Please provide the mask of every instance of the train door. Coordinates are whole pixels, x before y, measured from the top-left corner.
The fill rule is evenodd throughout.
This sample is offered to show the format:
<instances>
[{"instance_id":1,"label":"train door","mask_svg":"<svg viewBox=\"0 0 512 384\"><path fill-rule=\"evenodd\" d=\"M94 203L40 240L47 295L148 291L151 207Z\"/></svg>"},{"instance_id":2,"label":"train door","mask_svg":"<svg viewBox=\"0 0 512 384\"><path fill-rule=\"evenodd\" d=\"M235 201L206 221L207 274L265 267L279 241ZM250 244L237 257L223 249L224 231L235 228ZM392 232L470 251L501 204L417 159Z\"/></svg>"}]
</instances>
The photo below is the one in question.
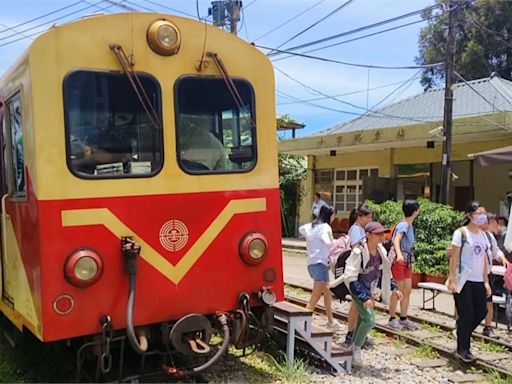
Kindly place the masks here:
<instances>
[{"instance_id":1,"label":"train door","mask_svg":"<svg viewBox=\"0 0 512 384\"><path fill-rule=\"evenodd\" d=\"M16 266L20 259L18 254L19 250L10 217L9 206L14 210L16 205L26 201L26 195L24 161L22 114L22 104L19 92L5 102L3 109L2 125L0 144L0 156L1 174L0 180L1 200L1 252L2 299L9 305L14 306L13 294L17 279L15 271L19 270Z\"/></svg>"}]
</instances>

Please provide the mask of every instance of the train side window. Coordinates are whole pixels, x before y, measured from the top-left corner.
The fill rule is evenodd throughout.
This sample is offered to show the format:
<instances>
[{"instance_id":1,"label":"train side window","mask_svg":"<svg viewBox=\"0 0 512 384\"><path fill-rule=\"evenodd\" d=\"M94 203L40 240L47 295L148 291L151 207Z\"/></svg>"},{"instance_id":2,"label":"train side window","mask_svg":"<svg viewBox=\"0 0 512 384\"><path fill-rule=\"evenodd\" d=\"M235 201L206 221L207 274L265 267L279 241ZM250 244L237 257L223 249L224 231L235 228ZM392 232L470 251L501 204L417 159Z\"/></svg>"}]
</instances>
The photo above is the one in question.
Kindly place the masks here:
<instances>
[{"instance_id":1,"label":"train side window","mask_svg":"<svg viewBox=\"0 0 512 384\"><path fill-rule=\"evenodd\" d=\"M246 172L254 168L256 161L256 131L254 111L254 93L251 86L247 81L239 79L232 80L240 96L241 103L234 98L224 80L220 78L187 76L179 79L175 85L175 96L177 157L180 167L186 172L192 174L200 174Z\"/></svg>"},{"instance_id":2,"label":"train side window","mask_svg":"<svg viewBox=\"0 0 512 384\"><path fill-rule=\"evenodd\" d=\"M163 163L163 136L161 127L143 104L134 90L125 74L121 73L79 70L68 74L63 82L66 136L67 164L72 173L81 178L116 178L153 176L161 170ZM160 121L161 121L161 94L158 82L150 75L137 73L137 75Z\"/></svg>"},{"instance_id":3,"label":"train side window","mask_svg":"<svg viewBox=\"0 0 512 384\"><path fill-rule=\"evenodd\" d=\"M14 197L26 197L25 171L22 117L22 107L20 94L19 93L6 102L5 125L4 138L6 138L6 143L7 147L4 151L4 163L7 164L9 179L8 183L10 195Z\"/></svg>"}]
</instances>

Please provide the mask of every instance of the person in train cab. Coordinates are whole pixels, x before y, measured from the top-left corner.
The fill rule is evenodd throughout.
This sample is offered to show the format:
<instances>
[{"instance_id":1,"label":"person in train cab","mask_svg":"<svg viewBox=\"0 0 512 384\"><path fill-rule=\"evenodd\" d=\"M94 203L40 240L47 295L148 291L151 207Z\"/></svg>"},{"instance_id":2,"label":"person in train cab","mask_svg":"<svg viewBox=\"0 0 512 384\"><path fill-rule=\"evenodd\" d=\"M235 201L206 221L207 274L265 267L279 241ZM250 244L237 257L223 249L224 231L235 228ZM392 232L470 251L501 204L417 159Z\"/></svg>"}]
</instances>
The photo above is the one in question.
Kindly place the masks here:
<instances>
[{"instance_id":1,"label":"person in train cab","mask_svg":"<svg viewBox=\"0 0 512 384\"><path fill-rule=\"evenodd\" d=\"M71 135L70 141L71 149L71 160L73 169L78 172L88 174L94 174L98 165L120 162L120 164L129 159L129 154L121 153L114 153L98 148L94 148L85 141Z\"/></svg>"},{"instance_id":2,"label":"person in train cab","mask_svg":"<svg viewBox=\"0 0 512 384\"><path fill-rule=\"evenodd\" d=\"M486 298L493 294L489 283L488 272L490 267L486 255L486 250L489 246L486 234L480 227L487 222L487 216L485 208L475 201L470 203L466 209L466 218L462 227L454 231L452 241L452 254L450 259L448 288L454 295L458 317L457 326L457 354L463 362L473 362L475 358L470 349L471 334L485 317L487 313Z\"/></svg>"},{"instance_id":3,"label":"person in train cab","mask_svg":"<svg viewBox=\"0 0 512 384\"><path fill-rule=\"evenodd\" d=\"M402 294L392 277L391 270L391 263L387 257L387 252L382 243L385 238L384 234L390 232L379 222L370 222L365 226L366 240L360 247L354 247L346 262L344 274L344 282L349 290L358 313L357 324L352 339L353 363L361 365L361 349L369 332L375 326L375 316L374 311L375 301L380 301L387 303L392 296L401 301Z\"/></svg>"},{"instance_id":4,"label":"person in train cab","mask_svg":"<svg viewBox=\"0 0 512 384\"><path fill-rule=\"evenodd\" d=\"M217 137L209 131L210 123L207 117L188 115L181 115L178 122L178 137L180 156L180 162L186 169L195 171L208 170L227 170L227 156L223 145Z\"/></svg>"},{"instance_id":5,"label":"person in train cab","mask_svg":"<svg viewBox=\"0 0 512 384\"><path fill-rule=\"evenodd\" d=\"M329 252L333 239L332 229L329 224L334 218L334 210L327 206L322 206L319 212L317 219L311 223L305 224L299 227L299 233L305 237L308 257L307 266L310 275L314 282L312 294L307 306L308 309L313 311L319 299L323 296L328 321L326 327L332 330L337 330L341 328L341 324L333 318L332 309L332 294L329 288L329 273L328 260Z\"/></svg>"}]
</instances>

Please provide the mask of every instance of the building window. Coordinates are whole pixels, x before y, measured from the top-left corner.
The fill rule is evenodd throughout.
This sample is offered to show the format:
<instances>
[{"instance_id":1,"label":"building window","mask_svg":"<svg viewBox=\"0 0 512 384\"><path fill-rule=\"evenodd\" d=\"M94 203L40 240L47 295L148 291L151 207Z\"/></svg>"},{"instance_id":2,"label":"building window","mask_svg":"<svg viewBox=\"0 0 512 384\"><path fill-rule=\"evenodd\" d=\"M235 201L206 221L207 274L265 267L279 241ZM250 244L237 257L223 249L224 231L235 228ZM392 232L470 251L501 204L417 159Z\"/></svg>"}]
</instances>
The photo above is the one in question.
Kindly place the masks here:
<instances>
[{"instance_id":1,"label":"building window","mask_svg":"<svg viewBox=\"0 0 512 384\"><path fill-rule=\"evenodd\" d=\"M21 99L19 93L6 103L7 111L6 116L7 140L7 144L10 148L10 151L5 151L5 155L9 157L5 162L8 166L10 175L9 188L11 196L20 197L24 197L26 194L26 190L24 168L24 149L23 138L22 115Z\"/></svg>"},{"instance_id":2,"label":"building window","mask_svg":"<svg viewBox=\"0 0 512 384\"><path fill-rule=\"evenodd\" d=\"M314 171L314 193L318 192L322 194L322 197L327 203L332 204L333 200L333 189L334 169L318 169Z\"/></svg>"},{"instance_id":3,"label":"building window","mask_svg":"<svg viewBox=\"0 0 512 384\"><path fill-rule=\"evenodd\" d=\"M342 169L337 169L335 172L335 183L334 204L337 212L343 213L347 213L358 206L363 201L363 179L366 177L378 177L378 167L372 167L370 168Z\"/></svg>"}]
</instances>

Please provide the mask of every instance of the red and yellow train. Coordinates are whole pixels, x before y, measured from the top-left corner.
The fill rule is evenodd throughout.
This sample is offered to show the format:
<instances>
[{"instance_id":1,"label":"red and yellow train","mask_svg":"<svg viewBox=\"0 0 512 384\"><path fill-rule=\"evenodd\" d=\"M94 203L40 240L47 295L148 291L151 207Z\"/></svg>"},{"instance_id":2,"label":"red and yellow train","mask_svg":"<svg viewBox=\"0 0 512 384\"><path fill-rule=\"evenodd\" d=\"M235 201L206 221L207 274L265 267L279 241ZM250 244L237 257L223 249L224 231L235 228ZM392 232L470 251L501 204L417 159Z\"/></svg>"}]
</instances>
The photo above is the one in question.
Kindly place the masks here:
<instances>
[{"instance_id":1,"label":"red and yellow train","mask_svg":"<svg viewBox=\"0 0 512 384\"><path fill-rule=\"evenodd\" d=\"M283 298L279 194L275 122L273 69L268 59L253 46L215 27L189 19L163 14L127 13L95 16L52 28L38 37L0 80L1 167L0 186L2 196L1 239L1 312L20 330L27 329L43 342L73 340L96 351L101 369L108 372L111 362L107 344L126 337L136 352L146 354L155 349L170 350L207 361L208 366L225 350L229 339L240 347L255 341L271 323L270 304ZM225 340L216 354L209 346L212 326L222 329ZM168 371L177 376L192 372L168 365Z\"/></svg>"}]
</instances>

